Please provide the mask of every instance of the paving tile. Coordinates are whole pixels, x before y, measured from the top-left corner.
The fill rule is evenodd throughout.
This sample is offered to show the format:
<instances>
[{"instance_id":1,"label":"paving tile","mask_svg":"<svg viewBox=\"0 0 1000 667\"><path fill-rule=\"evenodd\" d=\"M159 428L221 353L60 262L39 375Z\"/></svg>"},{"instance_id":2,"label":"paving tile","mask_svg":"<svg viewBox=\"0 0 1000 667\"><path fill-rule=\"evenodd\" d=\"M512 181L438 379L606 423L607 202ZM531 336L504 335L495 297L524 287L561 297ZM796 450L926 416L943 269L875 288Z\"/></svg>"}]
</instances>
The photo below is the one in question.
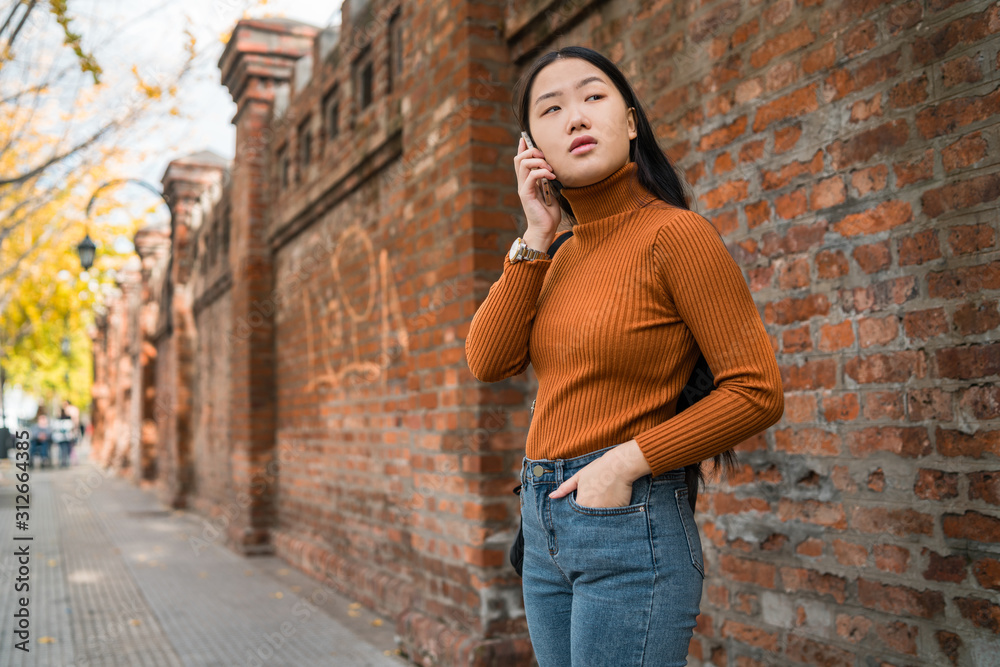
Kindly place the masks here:
<instances>
[{"instance_id":1,"label":"paving tile","mask_svg":"<svg viewBox=\"0 0 1000 667\"><path fill-rule=\"evenodd\" d=\"M72 614L66 572L67 564L62 556L55 498L50 482L33 471L29 477L29 502L28 531L15 529L15 481L9 468L4 472L0 495L0 569L0 609L5 610L0 616L0 665L42 667L65 667L74 663L75 657L72 636ZM28 629L30 636L25 652L14 647L15 620L13 614L21 597L28 597ZM14 554L16 549L25 544L29 545L28 590L18 592L15 588L19 565ZM31 536L31 541L15 541L14 536Z\"/></svg>"},{"instance_id":2,"label":"paving tile","mask_svg":"<svg viewBox=\"0 0 1000 667\"><path fill-rule=\"evenodd\" d=\"M86 463L66 469L32 471L32 580L31 653L20 655L10 646L14 620L9 613L0 617L0 665L71 667L120 666L179 667L307 667L318 666L399 667L413 664L397 654L392 624L275 557L242 557L225 547L209 528L219 524L189 512L171 511L159 504L154 495ZM7 461L0 464L0 540L6 554L12 551L14 524L12 472ZM13 609L12 560L8 555L0 563L0 608ZM51 643L37 643L42 636L51 638Z\"/></svg>"}]
</instances>

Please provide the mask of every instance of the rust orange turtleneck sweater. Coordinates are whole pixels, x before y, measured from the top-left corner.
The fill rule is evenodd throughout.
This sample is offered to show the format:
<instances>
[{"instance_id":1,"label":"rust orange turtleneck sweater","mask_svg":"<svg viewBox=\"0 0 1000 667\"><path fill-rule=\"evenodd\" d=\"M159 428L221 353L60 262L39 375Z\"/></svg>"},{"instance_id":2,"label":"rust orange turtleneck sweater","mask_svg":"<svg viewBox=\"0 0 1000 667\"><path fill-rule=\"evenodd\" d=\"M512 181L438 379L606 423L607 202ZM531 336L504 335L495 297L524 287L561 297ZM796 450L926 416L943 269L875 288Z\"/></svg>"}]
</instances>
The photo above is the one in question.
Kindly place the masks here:
<instances>
[{"instance_id":1,"label":"rust orange turtleneck sweater","mask_svg":"<svg viewBox=\"0 0 1000 667\"><path fill-rule=\"evenodd\" d=\"M470 371L480 381L495 382L521 373L532 363L538 380L538 393L526 443L527 458L569 458L635 439L655 476L715 456L776 423L783 414L783 389L774 352L744 277L715 229L702 215L664 203L637 181L635 163L631 161L606 178L589 186L562 189L578 222L553 259L512 263L505 255L502 273L473 317L465 347ZM676 402L699 356L699 347L714 375L716 389L677 415Z\"/></svg>"}]
</instances>

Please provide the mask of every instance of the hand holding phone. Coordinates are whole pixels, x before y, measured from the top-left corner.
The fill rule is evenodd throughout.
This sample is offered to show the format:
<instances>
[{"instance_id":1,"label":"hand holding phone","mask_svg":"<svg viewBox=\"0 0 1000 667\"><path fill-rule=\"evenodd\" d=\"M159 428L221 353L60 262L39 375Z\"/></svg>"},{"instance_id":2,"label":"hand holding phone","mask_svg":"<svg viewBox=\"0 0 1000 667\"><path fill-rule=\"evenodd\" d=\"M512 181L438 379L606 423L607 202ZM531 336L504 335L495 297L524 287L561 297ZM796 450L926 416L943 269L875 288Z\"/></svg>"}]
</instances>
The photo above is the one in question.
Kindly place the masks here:
<instances>
[{"instance_id":1,"label":"hand holding phone","mask_svg":"<svg viewBox=\"0 0 1000 667\"><path fill-rule=\"evenodd\" d=\"M522 132L518 147L518 153L514 158L515 167L518 183L518 193L527 218L528 228L525 239L530 235L541 245L533 246L538 249L547 247L545 241L551 242L562 217L562 212L558 201L551 190L548 181L556 177L540 150L534 147L526 132Z\"/></svg>"},{"instance_id":2,"label":"hand holding phone","mask_svg":"<svg viewBox=\"0 0 1000 667\"><path fill-rule=\"evenodd\" d=\"M552 202L552 195L549 184L547 180L541 180L537 182L540 184L543 200L546 206L551 206ZM528 149L535 149L534 145L526 131L522 131L521 135L525 142Z\"/></svg>"}]
</instances>

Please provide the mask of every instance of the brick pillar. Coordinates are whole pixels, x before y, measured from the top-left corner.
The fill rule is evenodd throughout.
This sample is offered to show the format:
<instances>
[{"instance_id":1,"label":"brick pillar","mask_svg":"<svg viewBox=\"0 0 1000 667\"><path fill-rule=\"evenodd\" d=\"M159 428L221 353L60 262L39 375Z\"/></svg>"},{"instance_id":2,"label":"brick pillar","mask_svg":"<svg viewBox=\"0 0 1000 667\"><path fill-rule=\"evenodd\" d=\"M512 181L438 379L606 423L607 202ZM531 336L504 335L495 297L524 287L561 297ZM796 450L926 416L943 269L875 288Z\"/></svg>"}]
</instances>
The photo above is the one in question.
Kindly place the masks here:
<instances>
[{"instance_id":1,"label":"brick pillar","mask_svg":"<svg viewBox=\"0 0 1000 667\"><path fill-rule=\"evenodd\" d=\"M119 456L120 438L126 427L123 415L128 385L128 376L122 372L127 370L127 359L123 356L126 318L124 297L119 289L114 289L105 299L105 313L102 326L103 377L101 394L104 399L99 403L102 415L99 446L92 449L91 457L101 468L120 472L125 462Z\"/></svg>"},{"instance_id":2,"label":"brick pillar","mask_svg":"<svg viewBox=\"0 0 1000 667\"><path fill-rule=\"evenodd\" d=\"M269 200L265 168L275 99L287 95L295 60L311 52L317 28L283 21L243 20L237 24L219 62L223 84L229 89L238 108L233 121L236 127L236 149L231 175L231 215L232 327L226 336L231 356L231 392L230 417L232 442L231 483L240 510L228 526L229 545L244 554L273 552L269 536L275 520L274 494L277 471L275 443L274 345L272 287L272 258L266 235Z\"/></svg>"},{"instance_id":3,"label":"brick pillar","mask_svg":"<svg viewBox=\"0 0 1000 667\"><path fill-rule=\"evenodd\" d=\"M203 159L202 153L171 161L162 179L165 198L171 202L171 256L163 306L169 310L166 330L167 342L160 348L169 358L159 365L168 376L157 379L158 391L162 391L156 409L161 437L160 450L163 455L163 470L159 481L161 500L173 508L185 508L192 478L190 413L194 371L194 324L190 283L194 250L192 235L200 221L200 215L196 213L201 195L207 188L221 184L225 165L215 160Z\"/></svg>"},{"instance_id":4,"label":"brick pillar","mask_svg":"<svg viewBox=\"0 0 1000 667\"><path fill-rule=\"evenodd\" d=\"M126 477L132 477L135 465L135 449L132 442L137 441L139 424L137 410L139 395L136 372L138 309L141 287L141 263L138 257L131 257L117 273L117 285L121 292L117 305L120 314L119 331L119 356L115 361L118 368L117 399L118 426L111 463L112 468Z\"/></svg>"},{"instance_id":5,"label":"brick pillar","mask_svg":"<svg viewBox=\"0 0 1000 667\"><path fill-rule=\"evenodd\" d=\"M91 432L90 455L91 460L98 462L103 460L106 443L105 434L109 404L108 399L109 394L107 349L108 333L108 319L106 314L95 314L95 323L91 333L93 364L93 380L91 390Z\"/></svg>"},{"instance_id":6,"label":"brick pillar","mask_svg":"<svg viewBox=\"0 0 1000 667\"><path fill-rule=\"evenodd\" d=\"M151 281L153 269L170 250L170 229L162 227L145 227L136 232L134 244L141 263L140 274L140 288L137 294L134 338L132 438L133 481L140 485L155 480L157 475L157 459L156 455L157 431L155 410L156 400L156 346L153 338L156 327L159 303Z\"/></svg>"}]
</instances>

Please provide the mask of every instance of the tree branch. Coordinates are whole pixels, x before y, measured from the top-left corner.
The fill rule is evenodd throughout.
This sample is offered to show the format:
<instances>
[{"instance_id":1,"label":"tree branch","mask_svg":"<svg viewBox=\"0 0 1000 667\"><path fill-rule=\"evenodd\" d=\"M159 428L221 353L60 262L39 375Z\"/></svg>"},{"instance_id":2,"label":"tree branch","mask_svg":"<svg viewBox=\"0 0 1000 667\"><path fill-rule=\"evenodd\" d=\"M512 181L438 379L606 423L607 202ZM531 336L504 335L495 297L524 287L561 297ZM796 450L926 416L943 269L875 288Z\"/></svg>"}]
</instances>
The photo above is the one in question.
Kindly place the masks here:
<instances>
[{"instance_id":1,"label":"tree branch","mask_svg":"<svg viewBox=\"0 0 1000 667\"><path fill-rule=\"evenodd\" d=\"M96 143L104 134L119 126L119 121L115 120L107 124L89 138L74 147L63 153L54 155L46 161L25 173L11 178L6 178L0 179L0 187L4 187L21 183L41 173L50 167Z\"/></svg>"},{"instance_id":2,"label":"tree branch","mask_svg":"<svg viewBox=\"0 0 1000 667\"><path fill-rule=\"evenodd\" d=\"M34 197L27 197L19 200L17 204L8 212L4 214L5 222L0 228L0 245L21 225L28 220L43 207L51 202L55 195L56 187L55 186ZM11 219L18 215L20 211L34 202L34 206L27 212L10 222ZM69 189L67 186L63 189Z\"/></svg>"},{"instance_id":3,"label":"tree branch","mask_svg":"<svg viewBox=\"0 0 1000 667\"><path fill-rule=\"evenodd\" d=\"M37 0L31 0L28 4L28 6L19 23L8 40L6 48L6 54L9 55L13 46L13 44L32 10L33 10L36 4Z\"/></svg>"}]
</instances>

